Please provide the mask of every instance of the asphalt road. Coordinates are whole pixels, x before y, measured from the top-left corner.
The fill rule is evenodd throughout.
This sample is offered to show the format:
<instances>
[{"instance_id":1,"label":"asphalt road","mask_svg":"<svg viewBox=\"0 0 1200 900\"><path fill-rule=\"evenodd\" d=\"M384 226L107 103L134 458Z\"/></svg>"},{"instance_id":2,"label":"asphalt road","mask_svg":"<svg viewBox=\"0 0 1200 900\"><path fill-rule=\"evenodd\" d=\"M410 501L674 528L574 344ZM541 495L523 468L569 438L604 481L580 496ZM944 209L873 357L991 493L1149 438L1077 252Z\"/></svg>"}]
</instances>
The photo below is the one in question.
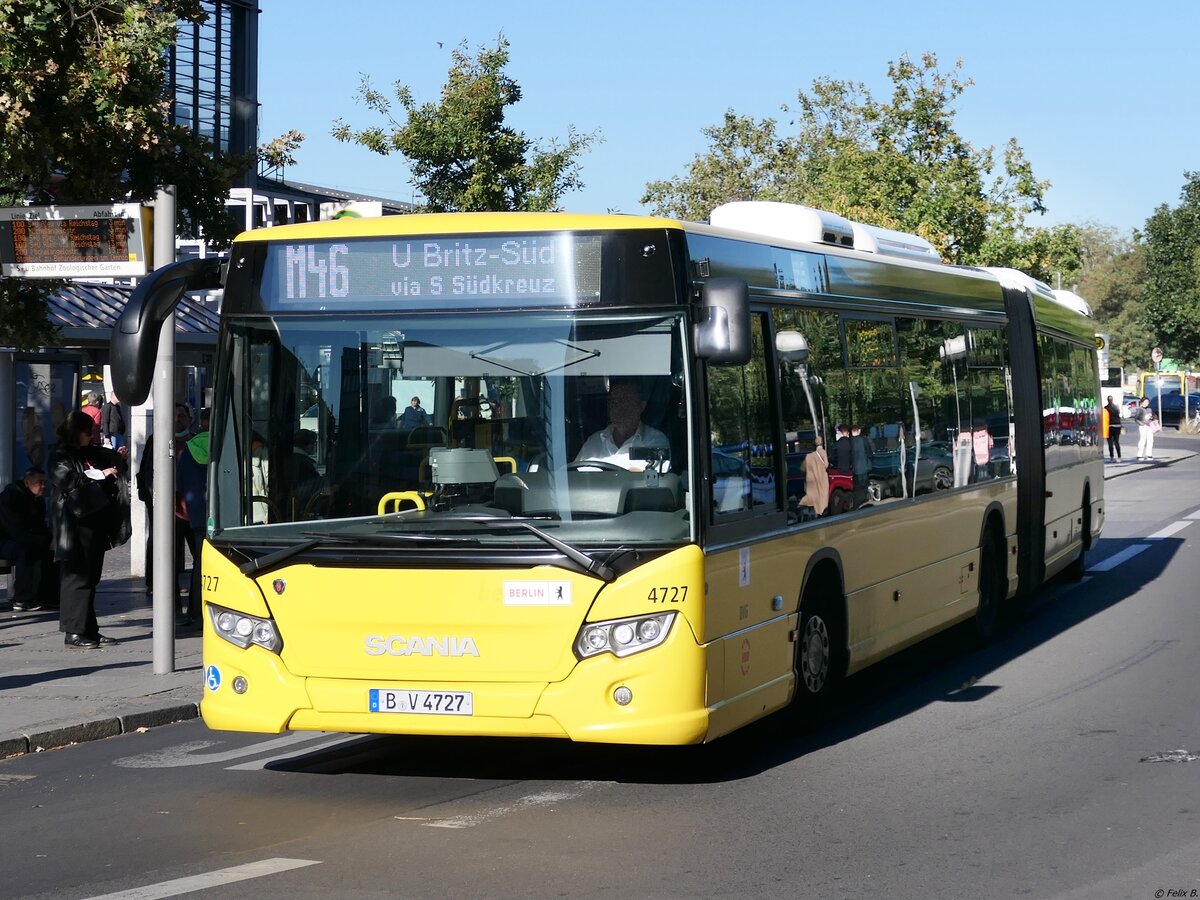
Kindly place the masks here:
<instances>
[{"instance_id":1,"label":"asphalt road","mask_svg":"<svg viewBox=\"0 0 1200 900\"><path fill-rule=\"evenodd\" d=\"M0 762L0 895L50 897L245 897L621 897L1151 898L1200 894L1200 590L1200 457L1173 466L1107 481L1106 535L1088 559L1095 571L1078 585L1055 584L1041 592L986 651L963 650L964 635L946 635L854 679L833 720L813 729L777 716L709 747L672 750L589 746L545 741L449 740L302 734L277 737L218 734L192 722Z\"/></svg>"}]
</instances>

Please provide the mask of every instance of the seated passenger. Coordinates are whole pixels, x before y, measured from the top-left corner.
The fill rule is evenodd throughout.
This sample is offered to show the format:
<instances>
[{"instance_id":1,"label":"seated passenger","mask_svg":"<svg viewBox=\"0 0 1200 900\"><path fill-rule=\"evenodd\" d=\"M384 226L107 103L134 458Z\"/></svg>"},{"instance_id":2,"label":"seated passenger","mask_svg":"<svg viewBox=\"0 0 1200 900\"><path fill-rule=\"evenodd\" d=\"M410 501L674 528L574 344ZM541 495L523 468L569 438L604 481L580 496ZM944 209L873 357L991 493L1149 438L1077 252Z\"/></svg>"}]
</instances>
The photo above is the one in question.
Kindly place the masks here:
<instances>
[{"instance_id":1,"label":"seated passenger","mask_svg":"<svg viewBox=\"0 0 1200 900\"><path fill-rule=\"evenodd\" d=\"M395 397L390 395L385 395L377 398L372 407L370 426L371 430L380 430L397 428L398 423L397 412L397 401Z\"/></svg>"},{"instance_id":2,"label":"seated passenger","mask_svg":"<svg viewBox=\"0 0 1200 900\"><path fill-rule=\"evenodd\" d=\"M410 430L420 426L432 425L432 417L423 409L419 396L412 396L409 407L404 410L399 419L399 429L404 430Z\"/></svg>"},{"instance_id":3,"label":"seated passenger","mask_svg":"<svg viewBox=\"0 0 1200 900\"><path fill-rule=\"evenodd\" d=\"M601 461L617 465L632 471L643 471L647 462L640 460L631 460L630 451L635 448L669 450L669 440L665 434L640 420L647 403L642 398L638 381L630 379L611 379L607 401L609 425L591 435L584 443L575 461Z\"/></svg>"}]
</instances>

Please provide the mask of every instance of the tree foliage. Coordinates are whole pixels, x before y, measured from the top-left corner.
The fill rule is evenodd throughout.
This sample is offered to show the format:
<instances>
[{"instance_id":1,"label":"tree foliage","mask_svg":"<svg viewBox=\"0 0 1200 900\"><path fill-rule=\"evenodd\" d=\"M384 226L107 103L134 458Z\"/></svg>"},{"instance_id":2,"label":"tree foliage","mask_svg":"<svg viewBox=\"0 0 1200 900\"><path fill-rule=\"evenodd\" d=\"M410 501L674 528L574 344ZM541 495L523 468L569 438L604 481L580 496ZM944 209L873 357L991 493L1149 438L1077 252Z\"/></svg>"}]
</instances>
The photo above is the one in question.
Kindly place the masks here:
<instances>
[{"instance_id":1,"label":"tree foliage","mask_svg":"<svg viewBox=\"0 0 1200 900\"><path fill-rule=\"evenodd\" d=\"M1166 355L1194 367L1200 360L1200 172L1186 172L1179 205L1173 208L1162 204L1147 221L1144 235L1145 251L1145 278L1142 319L1155 337Z\"/></svg>"},{"instance_id":2,"label":"tree foliage","mask_svg":"<svg viewBox=\"0 0 1200 900\"><path fill-rule=\"evenodd\" d=\"M775 119L756 120L727 111L722 122L703 131L710 147L693 160L684 176L648 183L642 201L657 213L704 220L713 207L727 201L755 199L799 203L833 211L853 220L918 234L930 241L948 262L1016 266L1043 280L1065 266L1078 267L1077 235L1069 228L1041 230L1028 227L1028 216L1045 212L1044 197L1049 183L1037 179L1017 140L1010 139L998 161L993 147L976 148L956 131L954 105L973 82L963 76L961 59L948 71L939 70L936 56L927 53L917 63L905 56L888 65L893 90L887 101L876 100L864 84L825 78L815 80L810 92L799 91L795 108L783 107L792 117L790 133L782 133Z\"/></svg>"},{"instance_id":3,"label":"tree foliage","mask_svg":"<svg viewBox=\"0 0 1200 900\"><path fill-rule=\"evenodd\" d=\"M1144 247L1135 238L1121 235L1116 229L1094 223L1084 223L1078 227L1082 252L1082 263L1077 276L1068 283L1077 285L1077 292L1091 304L1097 323L1097 330L1109 334L1110 364L1131 369L1146 366L1156 342L1154 335L1141 321L1143 313Z\"/></svg>"},{"instance_id":4,"label":"tree foliage","mask_svg":"<svg viewBox=\"0 0 1200 900\"><path fill-rule=\"evenodd\" d=\"M396 81L393 99L373 87L368 76L363 77L358 98L385 123L356 130L340 119L331 132L337 140L360 145L381 155L402 154L410 165L413 184L425 199L423 210L433 212L456 211L555 210L565 192L582 187L578 159L599 136L579 133L570 125L564 144L552 141L542 145L505 124L505 109L520 101L523 92L517 82L504 71L509 60L508 43L502 35L494 48L482 47L473 58L463 44L452 52L452 61L439 103L418 104L410 88Z\"/></svg>"},{"instance_id":5,"label":"tree foliage","mask_svg":"<svg viewBox=\"0 0 1200 900\"><path fill-rule=\"evenodd\" d=\"M202 228L208 240L218 244L232 237L234 226L223 207L232 180L248 161L216 153L208 141L169 121L170 99L165 93L165 50L175 41L177 21L203 21L199 0L0 0L0 205L112 202L153 198L156 185L176 184L180 220L188 229ZM26 345L48 339L45 301L55 286L49 282L23 283L8 278L0 281L0 340Z\"/></svg>"},{"instance_id":6,"label":"tree foliage","mask_svg":"<svg viewBox=\"0 0 1200 900\"><path fill-rule=\"evenodd\" d=\"M297 162L296 153L305 139L305 134L292 129L287 132L257 147L258 160L273 169L283 169Z\"/></svg>"}]
</instances>

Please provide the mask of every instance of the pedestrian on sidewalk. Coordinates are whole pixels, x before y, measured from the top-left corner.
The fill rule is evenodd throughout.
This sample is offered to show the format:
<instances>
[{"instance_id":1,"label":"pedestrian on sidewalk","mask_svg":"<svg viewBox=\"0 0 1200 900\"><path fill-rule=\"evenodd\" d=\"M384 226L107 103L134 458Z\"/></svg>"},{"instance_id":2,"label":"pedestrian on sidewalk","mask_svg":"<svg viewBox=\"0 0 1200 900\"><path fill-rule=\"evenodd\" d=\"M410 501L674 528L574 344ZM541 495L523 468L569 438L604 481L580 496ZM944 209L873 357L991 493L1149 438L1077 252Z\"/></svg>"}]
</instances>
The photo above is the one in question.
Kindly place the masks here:
<instances>
[{"instance_id":1,"label":"pedestrian on sidewalk","mask_svg":"<svg viewBox=\"0 0 1200 900\"><path fill-rule=\"evenodd\" d=\"M1154 434L1159 428L1159 421L1152 411L1149 396L1143 396L1134 418L1139 428L1139 439L1137 449L1137 460L1153 460L1153 452Z\"/></svg>"},{"instance_id":2,"label":"pedestrian on sidewalk","mask_svg":"<svg viewBox=\"0 0 1200 900\"><path fill-rule=\"evenodd\" d=\"M136 480L138 498L145 504L146 516L145 593L150 596L153 585L153 529L154 435L150 434L144 445ZM178 575L183 569L185 543L194 550L192 533L181 505L176 498L175 507L173 545L173 572L172 583L174 592L178 593ZM191 407L185 402L176 402L174 406L174 446L176 462L184 450L185 443L193 436Z\"/></svg>"},{"instance_id":3,"label":"pedestrian on sidewalk","mask_svg":"<svg viewBox=\"0 0 1200 900\"><path fill-rule=\"evenodd\" d=\"M116 391L111 391L107 401L101 409L100 425L101 429L102 444L113 449L119 449L127 446L127 426Z\"/></svg>"},{"instance_id":4,"label":"pedestrian on sidewalk","mask_svg":"<svg viewBox=\"0 0 1200 900\"><path fill-rule=\"evenodd\" d=\"M1113 395L1108 395L1105 410L1107 414L1107 444L1110 461L1121 460L1121 452L1120 439L1122 430L1121 409L1115 402Z\"/></svg>"},{"instance_id":5,"label":"pedestrian on sidewalk","mask_svg":"<svg viewBox=\"0 0 1200 900\"><path fill-rule=\"evenodd\" d=\"M184 450L177 461L176 484L182 506L188 518L188 524L194 536L192 565L187 608L179 622L184 628L201 622L201 550L206 529L207 509L207 468L209 460L209 414L207 409L201 409L199 423L199 432L186 443Z\"/></svg>"},{"instance_id":6,"label":"pedestrian on sidewalk","mask_svg":"<svg viewBox=\"0 0 1200 900\"><path fill-rule=\"evenodd\" d=\"M59 443L52 454L50 464L55 558L60 564L60 629L65 633L64 642L67 647L90 649L117 643L116 639L100 634L95 609L95 592L101 576L105 551L127 541L130 535L128 486L125 477L127 451L117 451L91 444L92 418L83 411L69 413L58 429Z\"/></svg>"},{"instance_id":7,"label":"pedestrian on sidewalk","mask_svg":"<svg viewBox=\"0 0 1200 900\"><path fill-rule=\"evenodd\" d=\"M0 494L0 556L12 562L15 569L12 590L14 611L33 611L58 604L50 531L44 497L47 478L45 471L36 466L30 466L20 480L8 485Z\"/></svg>"},{"instance_id":8,"label":"pedestrian on sidewalk","mask_svg":"<svg viewBox=\"0 0 1200 900\"><path fill-rule=\"evenodd\" d=\"M93 424L93 428L90 443L97 445L101 445L101 418L104 399L102 394L96 391L89 391L82 411L87 415Z\"/></svg>"}]
</instances>

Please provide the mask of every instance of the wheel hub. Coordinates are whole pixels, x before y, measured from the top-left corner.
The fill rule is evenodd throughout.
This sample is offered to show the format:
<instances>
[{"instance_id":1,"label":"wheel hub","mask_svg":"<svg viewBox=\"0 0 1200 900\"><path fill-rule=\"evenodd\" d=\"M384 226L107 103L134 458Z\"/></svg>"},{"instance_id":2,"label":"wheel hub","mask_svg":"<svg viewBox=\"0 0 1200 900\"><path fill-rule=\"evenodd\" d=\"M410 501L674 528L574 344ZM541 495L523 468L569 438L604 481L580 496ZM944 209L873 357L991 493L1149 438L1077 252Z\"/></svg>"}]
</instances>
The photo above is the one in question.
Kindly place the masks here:
<instances>
[{"instance_id":1,"label":"wheel hub","mask_svg":"<svg viewBox=\"0 0 1200 900\"><path fill-rule=\"evenodd\" d=\"M815 694L821 690L827 677L829 665L829 637L827 628L823 620L816 616L811 616L806 623L801 652L801 665L803 678L809 691Z\"/></svg>"}]
</instances>

